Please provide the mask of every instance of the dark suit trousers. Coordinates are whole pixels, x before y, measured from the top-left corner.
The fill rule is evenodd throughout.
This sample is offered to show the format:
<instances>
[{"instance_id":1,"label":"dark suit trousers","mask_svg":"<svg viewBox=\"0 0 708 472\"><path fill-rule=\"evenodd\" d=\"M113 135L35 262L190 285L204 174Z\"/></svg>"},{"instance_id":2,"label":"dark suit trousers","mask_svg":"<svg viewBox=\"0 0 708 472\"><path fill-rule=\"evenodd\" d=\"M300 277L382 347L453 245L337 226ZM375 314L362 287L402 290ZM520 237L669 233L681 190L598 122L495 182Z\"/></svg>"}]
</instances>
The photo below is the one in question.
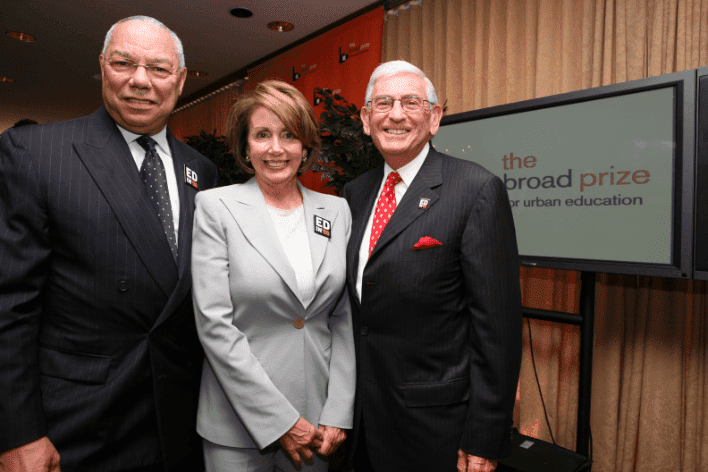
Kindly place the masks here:
<instances>
[{"instance_id":1,"label":"dark suit trousers","mask_svg":"<svg viewBox=\"0 0 708 472\"><path fill-rule=\"evenodd\" d=\"M373 468L369 457L364 424L363 415L362 416L359 429L359 433L356 444L357 444L353 459L354 467L354 472L376 472Z\"/></svg>"},{"instance_id":2,"label":"dark suit trousers","mask_svg":"<svg viewBox=\"0 0 708 472\"><path fill-rule=\"evenodd\" d=\"M149 466L143 467L136 469L132 469L124 471L127 472L164 472L164 464L160 463L162 464L157 464Z\"/></svg>"}]
</instances>

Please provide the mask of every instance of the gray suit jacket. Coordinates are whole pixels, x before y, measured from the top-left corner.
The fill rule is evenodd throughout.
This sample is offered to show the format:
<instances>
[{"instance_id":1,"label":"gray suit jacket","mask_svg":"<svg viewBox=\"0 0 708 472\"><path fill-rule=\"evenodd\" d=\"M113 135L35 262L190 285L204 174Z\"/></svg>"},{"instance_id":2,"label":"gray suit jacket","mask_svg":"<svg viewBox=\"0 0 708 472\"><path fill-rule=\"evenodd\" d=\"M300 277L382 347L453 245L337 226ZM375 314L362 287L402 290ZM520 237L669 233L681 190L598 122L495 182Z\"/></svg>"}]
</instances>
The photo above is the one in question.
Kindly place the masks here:
<instances>
[{"instance_id":1,"label":"gray suit jacket","mask_svg":"<svg viewBox=\"0 0 708 472\"><path fill-rule=\"evenodd\" d=\"M206 354L200 392L197 431L206 440L226 446L263 448L276 441L293 426L300 415L315 426L321 424L345 428L352 428L355 379L354 350L349 299L345 287L346 249L351 227L351 216L346 202L342 199L301 188L316 287L314 298L306 308L299 298L295 273L282 248L262 194L254 178L246 183L200 193L196 200L192 256L193 294L198 333ZM331 223L331 238L315 233L315 217L320 217ZM293 323L299 318L305 321L299 330Z\"/></svg>"}]
</instances>

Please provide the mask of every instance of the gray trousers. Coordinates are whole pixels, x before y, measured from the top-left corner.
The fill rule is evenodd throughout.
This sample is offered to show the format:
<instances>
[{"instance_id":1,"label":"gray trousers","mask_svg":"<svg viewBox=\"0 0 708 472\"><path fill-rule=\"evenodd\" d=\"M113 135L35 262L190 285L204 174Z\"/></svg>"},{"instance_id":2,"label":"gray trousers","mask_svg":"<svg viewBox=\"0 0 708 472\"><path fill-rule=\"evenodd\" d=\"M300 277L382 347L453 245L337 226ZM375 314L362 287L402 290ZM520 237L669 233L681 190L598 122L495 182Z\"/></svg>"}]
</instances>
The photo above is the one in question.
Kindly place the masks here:
<instances>
[{"instance_id":1,"label":"gray trousers","mask_svg":"<svg viewBox=\"0 0 708 472\"><path fill-rule=\"evenodd\" d=\"M203 439L203 447L206 472L327 472L329 464L327 459L313 452L313 463L309 464L303 460L300 468L296 468L289 456L280 446L267 448L263 450L255 448L237 448L215 444Z\"/></svg>"}]
</instances>

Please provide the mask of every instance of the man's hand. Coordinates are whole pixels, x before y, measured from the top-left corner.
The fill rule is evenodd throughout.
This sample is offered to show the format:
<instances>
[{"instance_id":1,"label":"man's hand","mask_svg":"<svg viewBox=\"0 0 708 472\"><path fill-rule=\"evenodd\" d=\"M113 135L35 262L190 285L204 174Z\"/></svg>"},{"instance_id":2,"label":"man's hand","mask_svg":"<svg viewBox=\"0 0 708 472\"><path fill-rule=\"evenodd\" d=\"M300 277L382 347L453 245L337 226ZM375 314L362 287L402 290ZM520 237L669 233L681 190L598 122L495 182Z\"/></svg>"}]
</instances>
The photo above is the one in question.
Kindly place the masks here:
<instances>
[{"instance_id":1,"label":"man's hand","mask_svg":"<svg viewBox=\"0 0 708 472\"><path fill-rule=\"evenodd\" d=\"M458 453L457 472L493 472L497 466L497 460L490 460L469 454L460 449L459 448Z\"/></svg>"},{"instance_id":2,"label":"man's hand","mask_svg":"<svg viewBox=\"0 0 708 472\"><path fill-rule=\"evenodd\" d=\"M0 454L0 472L60 472L60 456L50 440L46 436L37 440L19 447L5 451Z\"/></svg>"},{"instance_id":3,"label":"man's hand","mask_svg":"<svg viewBox=\"0 0 708 472\"><path fill-rule=\"evenodd\" d=\"M301 464L301 455L306 461L311 462L313 458L313 454L310 448L318 448L322 445L323 439L323 433L308 422L301 416L293 427L278 440L292 460L295 465L299 467Z\"/></svg>"},{"instance_id":4,"label":"man's hand","mask_svg":"<svg viewBox=\"0 0 708 472\"><path fill-rule=\"evenodd\" d=\"M337 449L346 438L346 432L340 428L324 425L320 425L319 429L323 434L323 441L317 452L322 455L327 456L337 450Z\"/></svg>"}]
</instances>

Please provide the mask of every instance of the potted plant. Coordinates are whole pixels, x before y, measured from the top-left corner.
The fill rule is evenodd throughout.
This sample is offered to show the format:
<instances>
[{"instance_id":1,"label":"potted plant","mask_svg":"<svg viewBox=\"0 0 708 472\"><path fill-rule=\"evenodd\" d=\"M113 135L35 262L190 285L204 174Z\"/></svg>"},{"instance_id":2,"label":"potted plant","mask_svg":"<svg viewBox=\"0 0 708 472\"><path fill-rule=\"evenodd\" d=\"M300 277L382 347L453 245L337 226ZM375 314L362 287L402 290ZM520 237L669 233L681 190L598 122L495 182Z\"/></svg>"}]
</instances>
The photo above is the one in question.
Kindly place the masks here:
<instances>
[{"instance_id":1,"label":"potted plant","mask_svg":"<svg viewBox=\"0 0 708 472\"><path fill-rule=\"evenodd\" d=\"M364 133L363 126L360 116L360 110L354 105L349 103L341 96L328 89L315 88L315 95L320 97L325 111L320 114L320 136L322 141L320 155L313 169L318 172L322 172L328 181L326 185L334 190L336 194L340 195L345 184L372 168L383 165L384 161L381 155L374 145L370 137Z\"/></svg>"},{"instance_id":2,"label":"potted plant","mask_svg":"<svg viewBox=\"0 0 708 472\"><path fill-rule=\"evenodd\" d=\"M219 173L219 177L218 186L224 186L247 181L251 176L237 166L233 155L231 152L225 136L216 136L216 130L213 134L202 130L199 135L189 136L184 139L187 144L191 146L210 160L217 166Z\"/></svg>"}]
</instances>

